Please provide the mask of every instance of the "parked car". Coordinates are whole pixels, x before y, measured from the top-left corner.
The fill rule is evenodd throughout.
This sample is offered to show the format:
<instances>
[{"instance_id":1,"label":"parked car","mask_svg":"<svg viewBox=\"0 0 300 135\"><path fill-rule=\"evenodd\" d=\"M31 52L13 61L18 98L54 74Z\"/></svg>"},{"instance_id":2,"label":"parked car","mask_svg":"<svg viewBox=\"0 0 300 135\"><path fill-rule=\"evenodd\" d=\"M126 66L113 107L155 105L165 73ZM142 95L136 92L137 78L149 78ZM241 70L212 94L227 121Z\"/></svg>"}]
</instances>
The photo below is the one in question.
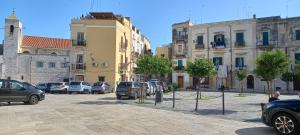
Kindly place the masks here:
<instances>
[{"instance_id":1,"label":"parked car","mask_svg":"<svg viewBox=\"0 0 300 135\"><path fill-rule=\"evenodd\" d=\"M9 102L7 103L14 102L23 102L27 104L32 104L30 105L38 104L38 102L44 100L45 98L45 93L28 83L23 83L18 81L12 80L10 80L0 79L0 102Z\"/></svg>"},{"instance_id":2,"label":"parked car","mask_svg":"<svg viewBox=\"0 0 300 135\"><path fill-rule=\"evenodd\" d=\"M75 82L70 82L69 89L67 90L69 94L74 93L91 93L91 88L92 88L87 82L81 81L73 81Z\"/></svg>"},{"instance_id":3,"label":"parked car","mask_svg":"<svg viewBox=\"0 0 300 135\"><path fill-rule=\"evenodd\" d=\"M155 91L153 92L159 91L163 91L163 87L162 87L160 82L158 81L149 81L152 85L153 86L154 86Z\"/></svg>"},{"instance_id":4,"label":"parked car","mask_svg":"<svg viewBox=\"0 0 300 135\"><path fill-rule=\"evenodd\" d=\"M300 100L293 99L295 100L279 100L268 103L263 106L262 107L262 120L265 124L274 128L279 134L286 135L300 135Z\"/></svg>"},{"instance_id":5,"label":"parked car","mask_svg":"<svg viewBox=\"0 0 300 135\"><path fill-rule=\"evenodd\" d=\"M140 96L139 92L140 92L142 88L140 83L136 82L128 81L130 82L121 82L117 85L116 94L117 99L122 99L120 98L125 96L129 98L135 99L139 97ZM145 94L147 93L145 92L144 92Z\"/></svg>"},{"instance_id":6,"label":"parked car","mask_svg":"<svg viewBox=\"0 0 300 135\"><path fill-rule=\"evenodd\" d=\"M38 83L40 84L36 85L37 88L45 92L50 92L50 85L47 83Z\"/></svg>"},{"instance_id":7,"label":"parked car","mask_svg":"<svg viewBox=\"0 0 300 135\"><path fill-rule=\"evenodd\" d=\"M143 82L143 84L144 84L146 88L146 92L147 96L153 95L155 93L153 85L149 82Z\"/></svg>"},{"instance_id":8,"label":"parked car","mask_svg":"<svg viewBox=\"0 0 300 135\"><path fill-rule=\"evenodd\" d=\"M52 83L50 89L50 93L53 93L51 94L56 93L67 93L67 91L69 88L68 83L66 82L63 82L59 83Z\"/></svg>"},{"instance_id":9,"label":"parked car","mask_svg":"<svg viewBox=\"0 0 300 135\"><path fill-rule=\"evenodd\" d=\"M99 93L103 94L106 93L112 92L111 85L110 85L106 82L96 82L98 83L94 83L92 87L92 91L91 89L92 94Z\"/></svg>"}]
</instances>

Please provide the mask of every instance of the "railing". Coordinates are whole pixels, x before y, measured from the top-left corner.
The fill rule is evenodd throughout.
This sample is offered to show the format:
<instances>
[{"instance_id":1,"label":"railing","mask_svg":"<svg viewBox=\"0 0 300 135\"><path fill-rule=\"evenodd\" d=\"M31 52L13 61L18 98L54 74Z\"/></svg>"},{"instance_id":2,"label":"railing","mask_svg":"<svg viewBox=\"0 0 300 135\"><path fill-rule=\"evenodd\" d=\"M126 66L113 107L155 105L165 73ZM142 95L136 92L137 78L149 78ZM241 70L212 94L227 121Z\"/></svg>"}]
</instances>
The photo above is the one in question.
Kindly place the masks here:
<instances>
[{"instance_id":1,"label":"railing","mask_svg":"<svg viewBox=\"0 0 300 135\"><path fill-rule=\"evenodd\" d=\"M236 65L235 68L241 70L246 70L247 69L247 65Z\"/></svg>"},{"instance_id":2,"label":"railing","mask_svg":"<svg viewBox=\"0 0 300 135\"><path fill-rule=\"evenodd\" d=\"M86 40L72 40L72 45L75 46L86 46Z\"/></svg>"},{"instance_id":3,"label":"railing","mask_svg":"<svg viewBox=\"0 0 300 135\"><path fill-rule=\"evenodd\" d=\"M122 71L126 71L127 69L127 65L129 64L125 63L120 63L119 66L119 70Z\"/></svg>"},{"instance_id":4,"label":"railing","mask_svg":"<svg viewBox=\"0 0 300 135\"><path fill-rule=\"evenodd\" d=\"M175 40L178 41L184 41L188 39L188 36L186 35L182 35L178 36L175 36Z\"/></svg>"},{"instance_id":5,"label":"railing","mask_svg":"<svg viewBox=\"0 0 300 135\"><path fill-rule=\"evenodd\" d=\"M174 70L178 71L182 71L186 68L183 66L176 66L175 65Z\"/></svg>"},{"instance_id":6,"label":"railing","mask_svg":"<svg viewBox=\"0 0 300 135\"><path fill-rule=\"evenodd\" d=\"M195 47L195 49L204 49L204 44L196 44Z\"/></svg>"},{"instance_id":7,"label":"railing","mask_svg":"<svg viewBox=\"0 0 300 135\"><path fill-rule=\"evenodd\" d=\"M259 41L257 41L257 46L267 46L265 47L269 46L273 46L277 45L278 41L274 40L265 41L265 42L261 40Z\"/></svg>"},{"instance_id":8,"label":"railing","mask_svg":"<svg viewBox=\"0 0 300 135\"><path fill-rule=\"evenodd\" d=\"M71 64L71 70L85 70L86 68L86 64L84 63L74 63L76 64Z\"/></svg>"},{"instance_id":9,"label":"railing","mask_svg":"<svg viewBox=\"0 0 300 135\"><path fill-rule=\"evenodd\" d=\"M226 48L226 44L225 41L218 41L216 42L211 42L212 48L218 48L216 49L221 48Z\"/></svg>"},{"instance_id":10,"label":"railing","mask_svg":"<svg viewBox=\"0 0 300 135\"><path fill-rule=\"evenodd\" d=\"M235 47L245 47L245 41L238 41L236 42L235 43Z\"/></svg>"}]
</instances>

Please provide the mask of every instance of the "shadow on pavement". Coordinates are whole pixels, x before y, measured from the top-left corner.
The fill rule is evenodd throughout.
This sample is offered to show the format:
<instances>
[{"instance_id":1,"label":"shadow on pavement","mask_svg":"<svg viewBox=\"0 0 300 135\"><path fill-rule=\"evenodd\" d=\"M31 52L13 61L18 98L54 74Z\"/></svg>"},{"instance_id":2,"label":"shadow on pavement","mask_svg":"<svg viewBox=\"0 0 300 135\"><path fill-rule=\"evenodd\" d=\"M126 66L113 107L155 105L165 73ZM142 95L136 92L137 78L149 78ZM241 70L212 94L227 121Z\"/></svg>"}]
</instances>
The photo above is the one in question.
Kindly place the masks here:
<instances>
[{"instance_id":1,"label":"shadow on pavement","mask_svg":"<svg viewBox=\"0 0 300 135\"><path fill-rule=\"evenodd\" d=\"M274 128L268 127L254 127L252 128L247 128L236 130L235 133L239 135L277 135L276 131L274 130L272 129Z\"/></svg>"},{"instance_id":2,"label":"shadow on pavement","mask_svg":"<svg viewBox=\"0 0 300 135\"><path fill-rule=\"evenodd\" d=\"M0 103L0 106L13 106L24 105L28 105L22 102L13 102L9 104L7 103Z\"/></svg>"},{"instance_id":3,"label":"shadow on pavement","mask_svg":"<svg viewBox=\"0 0 300 135\"><path fill-rule=\"evenodd\" d=\"M77 103L78 104L93 105L107 105L122 104L126 104L126 103L119 101L113 101L115 102L107 101L86 101Z\"/></svg>"},{"instance_id":4,"label":"shadow on pavement","mask_svg":"<svg viewBox=\"0 0 300 135\"><path fill-rule=\"evenodd\" d=\"M252 119L248 119L242 121L244 122L249 122L262 123L262 120L259 118L256 118Z\"/></svg>"},{"instance_id":5,"label":"shadow on pavement","mask_svg":"<svg viewBox=\"0 0 300 135\"><path fill-rule=\"evenodd\" d=\"M220 109L199 109L198 111L194 111L195 114L202 115L223 115L222 112L222 110ZM237 113L237 111L229 110L225 110L225 114L227 115L230 114Z\"/></svg>"}]
</instances>

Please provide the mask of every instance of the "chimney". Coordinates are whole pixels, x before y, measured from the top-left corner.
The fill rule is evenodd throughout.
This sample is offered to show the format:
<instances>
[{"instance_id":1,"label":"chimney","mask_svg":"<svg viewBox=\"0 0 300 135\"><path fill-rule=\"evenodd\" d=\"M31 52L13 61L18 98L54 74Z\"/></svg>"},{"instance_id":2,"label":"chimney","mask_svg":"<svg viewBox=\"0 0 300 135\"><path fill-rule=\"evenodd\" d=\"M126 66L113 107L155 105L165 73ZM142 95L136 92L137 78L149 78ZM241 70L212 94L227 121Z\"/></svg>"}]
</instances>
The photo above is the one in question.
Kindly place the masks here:
<instances>
[{"instance_id":1,"label":"chimney","mask_svg":"<svg viewBox=\"0 0 300 135\"><path fill-rule=\"evenodd\" d=\"M256 14L253 14L253 19L256 19Z\"/></svg>"}]
</instances>

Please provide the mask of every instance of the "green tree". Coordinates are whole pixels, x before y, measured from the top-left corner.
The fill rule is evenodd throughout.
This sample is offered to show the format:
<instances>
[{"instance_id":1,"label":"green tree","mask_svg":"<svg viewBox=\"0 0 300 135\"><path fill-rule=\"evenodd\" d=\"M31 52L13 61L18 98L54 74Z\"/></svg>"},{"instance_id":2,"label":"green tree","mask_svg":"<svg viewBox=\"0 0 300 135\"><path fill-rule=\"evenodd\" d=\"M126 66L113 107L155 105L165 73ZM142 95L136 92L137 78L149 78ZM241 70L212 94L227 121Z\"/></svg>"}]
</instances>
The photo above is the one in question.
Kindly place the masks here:
<instances>
[{"instance_id":1,"label":"green tree","mask_svg":"<svg viewBox=\"0 0 300 135\"><path fill-rule=\"evenodd\" d=\"M295 74L296 76L300 76L300 60L297 60L295 63Z\"/></svg>"},{"instance_id":2,"label":"green tree","mask_svg":"<svg viewBox=\"0 0 300 135\"><path fill-rule=\"evenodd\" d=\"M211 75L215 75L216 73L215 67L213 63L208 59L195 59L195 61L193 62L188 62L186 70L190 75L199 79L198 87L199 86L201 85L201 80ZM200 90L200 86L197 90L196 106L195 108L196 112L198 109L198 103Z\"/></svg>"},{"instance_id":3,"label":"green tree","mask_svg":"<svg viewBox=\"0 0 300 135\"><path fill-rule=\"evenodd\" d=\"M172 64L170 60L169 59L161 58L160 58L156 56L150 55L146 55L144 56L139 58L137 62L137 66L136 73L143 74L144 74L145 77L148 77L150 75L159 75L168 73L172 72Z\"/></svg>"},{"instance_id":4,"label":"green tree","mask_svg":"<svg viewBox=\"0 0 300 135\"><path fill-rule=\"evenodd\" d=\"M268 92L269 97L271 97L271 93L273 92L271 85L272 87L272 80L279 76L284 72L285 72L288 67L289 61L287 55L282 51L278 49L274 51L268 51L264 52L259 56L256 59L256 71L255 69L256 74L262 78L263 80L267 82L267 86Z\"/></svg>"},{"instance_id":5,"label":"green tree","mask_svg":"<svg viewBox=\"0 0 300 135\"><path fill-rule=\"evenodd\" d=\"M289 72L286 72L282 74L281 79L282 81L286 82L287 91L289 91L289 82L292 82L294 80L294 76L293 73Z\"/></svg>"},{"instance_id":6,"label":"green tree","mask_svg":"<svg viewBox=\"0 0 300 135\"><path fill-rule=\"evenodd\" d=\"M242 69L238 70L237 69L236 74L238 79L240 83L240 95L242 95L244 89L243 85L243 81L246 77L247 75L247 71Z\"/></svg>"}]
</instances>

